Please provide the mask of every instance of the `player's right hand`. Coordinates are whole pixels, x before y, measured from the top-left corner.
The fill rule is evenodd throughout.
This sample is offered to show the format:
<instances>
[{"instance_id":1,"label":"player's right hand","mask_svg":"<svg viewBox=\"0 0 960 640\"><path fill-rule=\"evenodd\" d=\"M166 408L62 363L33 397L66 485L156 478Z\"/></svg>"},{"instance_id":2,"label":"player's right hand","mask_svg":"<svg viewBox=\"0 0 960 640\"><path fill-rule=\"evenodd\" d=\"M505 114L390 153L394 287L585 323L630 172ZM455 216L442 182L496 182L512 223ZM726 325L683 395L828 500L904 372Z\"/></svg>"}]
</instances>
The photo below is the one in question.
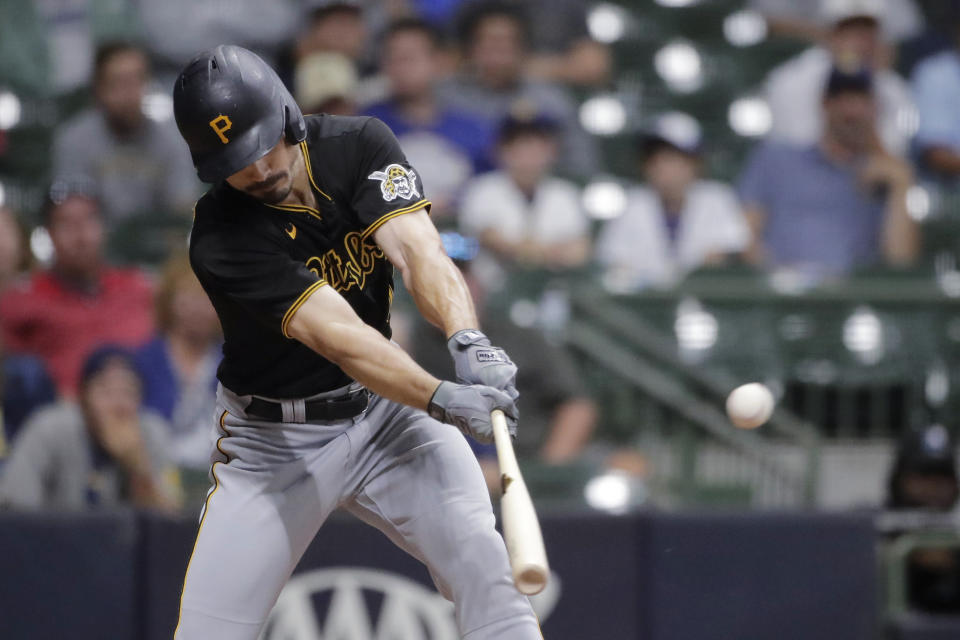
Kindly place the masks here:
<instances>
[{"instance_id":1,"label":"player's right hand","mask_svg":"<svg viewBox=\"0 0 960 640\"><path fill-rule=\"evenodd\" d=\"M433 418L456 427L479 442L485 444L493 443L493 432L490 413L499 408L505 415L510 436L516 435L519 413L514 400L506 393L492 387L481 385L461 385L450 382L442 382L435 391L428 406L428 412Z\"/></svg>"}]
</instances>

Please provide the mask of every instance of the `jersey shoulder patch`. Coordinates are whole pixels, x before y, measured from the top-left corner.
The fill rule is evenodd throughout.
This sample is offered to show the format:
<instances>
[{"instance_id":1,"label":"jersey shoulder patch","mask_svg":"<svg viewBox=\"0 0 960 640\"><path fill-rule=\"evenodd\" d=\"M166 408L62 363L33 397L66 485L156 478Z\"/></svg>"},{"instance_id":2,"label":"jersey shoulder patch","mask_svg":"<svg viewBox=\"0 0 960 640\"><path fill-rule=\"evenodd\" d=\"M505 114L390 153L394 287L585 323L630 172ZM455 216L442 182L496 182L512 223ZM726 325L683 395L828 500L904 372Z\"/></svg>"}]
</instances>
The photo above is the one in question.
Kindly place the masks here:
<instances>
[{"instance_id":1,"label":"jersey shoulder patch","mask_svg":"<svg viewBox=\"0 0 960 640\"><path fill-rule=\"evenodd\" d=\"M390 202L398 198L408 200L421 197L416 184L417 176L413 169L407 169L399 164L393 163L386 166L383 170L375 171L369 175L367 179L380 181L380 190L384 201Z\"/></svg>"}]
</instances>

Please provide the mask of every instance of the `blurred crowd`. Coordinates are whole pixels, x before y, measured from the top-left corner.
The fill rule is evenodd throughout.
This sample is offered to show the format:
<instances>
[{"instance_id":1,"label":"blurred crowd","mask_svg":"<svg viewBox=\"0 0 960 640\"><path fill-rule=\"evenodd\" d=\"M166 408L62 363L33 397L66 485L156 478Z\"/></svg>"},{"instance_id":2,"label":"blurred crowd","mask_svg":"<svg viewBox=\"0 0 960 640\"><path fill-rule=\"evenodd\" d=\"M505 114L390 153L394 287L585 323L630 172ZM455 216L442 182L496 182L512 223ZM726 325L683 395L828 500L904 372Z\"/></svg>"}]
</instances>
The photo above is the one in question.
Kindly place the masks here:
<instances>
[{"instance_id":1,"label":"blurred crowd","mask_svg":"<svg viewBox=\"0 0 960 640\"><path fill-rule=\"evenodd\" d=\"M765 20L770 37L806 43L800 54L770 68L762 89L772 122L765 139L758 139L735 181L720 180L709 171L712 145L698 120L680 111L627 114L634 170L617 178L623 198L601 218L585 204L584 185L610 171L602 139L584 127L578 97L616 85L614 46L597 35L588 18L594 4L570 0L357 0L169 0L159 1L37 0L0 15L0 84L48 96L81 96L84 107L56 127L50 149L51 180L39 211L22 211L0 204L0 349L2 404L0 502L21 507L73 507L125 502L168 509L178 505L185 473L204 473L208 460L220 339L216 316L185 260L185 237L170 247L164 266L115 265L105 249L125 222L161 213L187 219L202 189L173 121L157 104L151 88L169 88L178 70L198 51L220 42L248 46L272 62L305 112L376 116L392 127L433 202L432 216L469 280L488 333L517 360L526 397L520 453L552 465L586 457L642 475L645 461L594 441L598 412L566 355L534 321L483 310L519 269L551 273L588 272L607 290L623 293L670 287L695 270L724 265L791 271L814 283L874 266L910 267L922 253L916 186L925 180L950 185L960 171L960 2L937 3L945 13L927 17L912 0L751 0L743 4ZM398 337L426 367L443 375L442 338L406 316L398 305Z\"/></svg>"}]
</instances>

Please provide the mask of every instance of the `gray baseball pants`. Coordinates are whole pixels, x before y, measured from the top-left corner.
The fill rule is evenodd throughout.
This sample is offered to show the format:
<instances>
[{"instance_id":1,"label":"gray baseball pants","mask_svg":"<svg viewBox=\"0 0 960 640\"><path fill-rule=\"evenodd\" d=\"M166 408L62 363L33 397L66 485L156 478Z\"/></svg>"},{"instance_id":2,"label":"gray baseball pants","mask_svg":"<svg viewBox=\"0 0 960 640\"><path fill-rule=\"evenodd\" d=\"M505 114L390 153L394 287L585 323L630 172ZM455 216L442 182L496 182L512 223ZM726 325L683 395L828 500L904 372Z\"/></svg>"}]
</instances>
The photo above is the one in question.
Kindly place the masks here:
<instances>
[{"instance_id":1,"label":"gray baseball pants","mask_svg":"<svg viewBox=\"0 0 960 640\"><path fill-rule=\"evenodd\" d=\"M542 636L528 600L514 589L504 541L496 531L491 504L477 461L461 433L418 410L372 395L366 411L352 419L310 424L303 422L303 400L283 402L284 422L263 422L243 412L251 396L238 396L221 386L218 392L217 443L212 455L212 488L205 503L195 545L186 573L175 640L256 640L287 579L330 512L340 507L382 531L398 546L425 564L441 594L454 602L457 627L464 640L540 640Z\"/></svg>"}]
</instances>

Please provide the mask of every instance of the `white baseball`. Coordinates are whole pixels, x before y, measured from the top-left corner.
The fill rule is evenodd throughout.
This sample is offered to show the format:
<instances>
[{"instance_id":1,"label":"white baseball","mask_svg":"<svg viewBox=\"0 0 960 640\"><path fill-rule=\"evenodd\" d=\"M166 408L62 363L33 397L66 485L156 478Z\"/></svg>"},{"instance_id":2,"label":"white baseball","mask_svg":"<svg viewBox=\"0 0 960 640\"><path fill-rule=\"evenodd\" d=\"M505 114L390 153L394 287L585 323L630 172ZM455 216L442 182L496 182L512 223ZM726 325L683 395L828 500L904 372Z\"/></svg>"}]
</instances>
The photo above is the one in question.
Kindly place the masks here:
<instances>
[{"instance_id":1,"label":"white baseball","mask_svg":"<svg viewBox=\"0 0 960 640\"><path fill-rule=\"evenodd\" d=\"M774 406L774 398L772 393L765 385L758 383L749 383L738 387L731 392L726 401L726 407L727 413L732 423L739 428L750 429L758 427L766 422L772 414Z\"/></svg>"}]
</instances>

